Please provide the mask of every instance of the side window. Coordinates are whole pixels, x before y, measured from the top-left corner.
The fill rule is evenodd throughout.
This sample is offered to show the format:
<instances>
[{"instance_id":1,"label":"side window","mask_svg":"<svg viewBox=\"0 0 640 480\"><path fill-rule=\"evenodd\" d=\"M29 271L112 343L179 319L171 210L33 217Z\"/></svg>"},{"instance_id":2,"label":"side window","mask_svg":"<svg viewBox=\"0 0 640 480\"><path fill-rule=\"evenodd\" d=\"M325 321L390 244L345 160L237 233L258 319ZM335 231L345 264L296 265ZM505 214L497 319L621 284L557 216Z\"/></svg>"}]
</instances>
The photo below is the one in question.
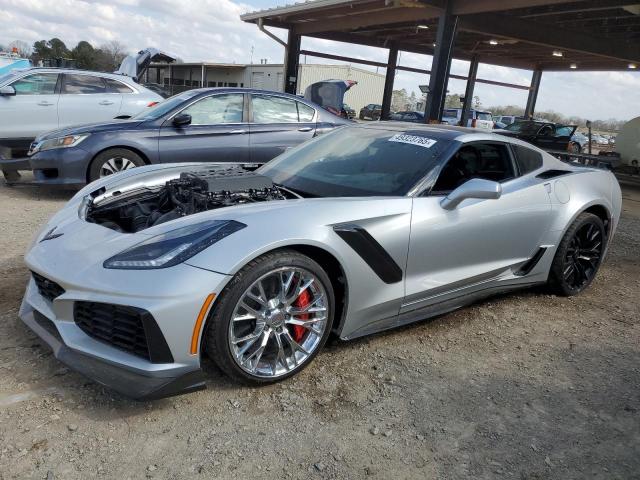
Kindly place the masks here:
<instances>
[{"instance_id":1,"label":"side window","mask_svg":"<svg viewBox=\"0 0 640 480\"><path fill-rule=\"evenodd\" d=\"M123 83L113 79L105 78L108 93L133 93L133 90L128 86Z\"/></svg>"},{"instance_id":2,"label":"side window","mask_svg":"<svg viewBox=\"0 0 640 480\"><path fill-rule=\"evenodd\" d=\"M512 148L515 154L518 167L521 175L524 175L542 167L543 163L543 159L541 153L538 152L529 148L518 145L512 145Z\"/></svg>"},{"instance_id":3,"label":"side window","mask_svg":"<svg viewBox=\"0 0 640 480\"><path fill-rule=\"evenodd\" d=\"M311 122L313 119L315 114L315 110L311 107L300 102L297 102L298 112L300 122Z\"/></svg>"},{"instance_id":4,"label":"side window","mask_svg":"<svg viewBox=\"0 0 640 480\"><path fill-rule=\"evenodd\" d=\"M58 74L52 73L40 73L36 74L30 75L14 82L11 86L15 89L17 95L48 95L55 94L55 90L58 78Z\"/></svg>"},{"instance_id":5,"label":"side window","mask_svg":"<svg viewBox=\"0 0 640 480\"><path fill-rule=\"evenodd\" d=\"M513 165L507 146L499 143L490 143L488 144L475 144L462 146L447 163L442 170L433 188L431 193L446 194L471 179L477 178L500 182L506 181L515 177Z\"/></svg>"},{"instance_id":6,"label":"side window","mask_svg":"<svg viewBox=\"0 0 640 480\"><path fill-rule=\"evenodd\" d=\"M567 137L571 136L573 128L568 126L560 126L556 127L556 135L561 136Z\"/></svg>"},{"instance_id":7,"label":"side window","mask_svg":"<svg viewBox=\"0 0 640 480\"><path fill-rule=\"evenodd\" d=\"M101 94L106 93L106 87L103 78L89 75L85 75L65 74L64 79L64 83L62 93L67 94Z\"/></svg>"},{"instance_id":8,"label":"side window","mask_svg":"<svg viewBox=\"0 0 640 480\"><path fill-rule=\"evenodd\" d=\"M252 95L253 122L262 124L273 123L298 123L298 116L297 101L285 98L272 96Z\"/></svg>"},{"instance_id":9,"label":"side window","mask_svg":"<svg viewBox=\"0 0 640 480\"><path fill-rule=\"evenodd\" d=\"M198 101L185 109L181 113L187 114L191 115L192 119L191 125L207 125L231 123L241 123L243 119L243 107L244 95L240 94L228 94L226 95L216 95L210 96Z\"/></svg>"}]
</instances>

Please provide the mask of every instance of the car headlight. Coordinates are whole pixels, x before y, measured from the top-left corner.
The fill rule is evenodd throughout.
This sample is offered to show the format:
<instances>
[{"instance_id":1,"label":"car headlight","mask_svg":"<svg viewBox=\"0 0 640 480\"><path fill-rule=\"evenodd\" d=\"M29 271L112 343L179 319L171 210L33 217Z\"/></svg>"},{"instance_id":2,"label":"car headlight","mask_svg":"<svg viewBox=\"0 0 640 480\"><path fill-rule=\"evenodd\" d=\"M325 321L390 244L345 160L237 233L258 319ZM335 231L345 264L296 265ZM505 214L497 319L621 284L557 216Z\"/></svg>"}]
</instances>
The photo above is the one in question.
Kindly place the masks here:
<instances>
[{"instance_id":1,"label":"car headlight","mask_svg":"<svg viewBox=\"0 0 640 480\"><path fill-rule=\"evenodd\" d=\"M110 258L103 263L104 268L113 269L125 269L138 270L167 268L181 263L215 243L221 240L229 235L246 227L246 225L232 220L210 220L174 230L153 237Z\"/></svg>"},{"instance_id":2,"label":"car headlight","mask_svg":"<svg viewBox=\"0 0 640 480\"><path fill-rule=\"evenodd\" d=\"M41 151L62 148L66 148L75 147L87 138L91 134L85 133L87 134L74 135L70 135L39 141L33 143L29 152L29 156Z\"/></svg>"}]
</instances>

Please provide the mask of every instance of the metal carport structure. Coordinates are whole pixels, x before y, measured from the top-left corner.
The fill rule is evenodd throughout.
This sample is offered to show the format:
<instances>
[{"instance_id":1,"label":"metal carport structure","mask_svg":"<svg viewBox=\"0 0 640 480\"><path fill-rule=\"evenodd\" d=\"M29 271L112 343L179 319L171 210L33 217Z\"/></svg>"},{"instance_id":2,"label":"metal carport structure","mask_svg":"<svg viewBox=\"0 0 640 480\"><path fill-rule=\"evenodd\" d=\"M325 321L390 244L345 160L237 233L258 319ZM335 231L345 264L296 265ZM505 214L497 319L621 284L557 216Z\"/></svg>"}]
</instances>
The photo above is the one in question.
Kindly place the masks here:
<instances>
[{"instance_id":1,"label":"metal carport structure","mask_svg":"<svg viewBox=\"0 0 640 480\"><path fill-rule=\"evenodd\" d=\"M257 24L259 28L285 46L285 91L295 94L300 54L360 63L387 68L382 114L385 119L389 115L395 70L406 70L430 75L425 118L427 122L441 120L449 77L468 80L462 118L468 116L475 83L480 82L525 89L529 92L525 113L528 117L533 115L543 71L608 71L637 69L640 64L640 0L316 0L241 15L243 21ZM389 49L387 64L301 49L301 40L304 36ZM530 86L516 85L476 78L478 63L482 63L533 70ZM430 69L398 66L398 51L403 51L434 56ZM471 62L467 77L450 75L451 62L453 58ZM288 40L284 43L265 28L269 26L288 29Z\"/></svg>"}]
</instances>

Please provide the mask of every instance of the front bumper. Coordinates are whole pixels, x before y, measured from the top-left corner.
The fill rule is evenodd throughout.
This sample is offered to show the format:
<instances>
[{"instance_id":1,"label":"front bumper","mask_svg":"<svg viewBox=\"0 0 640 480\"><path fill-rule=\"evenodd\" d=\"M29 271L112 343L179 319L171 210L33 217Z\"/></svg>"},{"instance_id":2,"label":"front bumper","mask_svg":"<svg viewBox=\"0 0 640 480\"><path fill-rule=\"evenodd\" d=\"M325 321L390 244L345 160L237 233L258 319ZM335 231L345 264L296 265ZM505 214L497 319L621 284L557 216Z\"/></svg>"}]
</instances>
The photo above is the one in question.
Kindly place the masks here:
<instances>
[{"instance_id":1,"label":"front bumper","mask_svg":"<svg viewBox=\"0 0 640 480\"><path fill-rule=\"evenodd\" d=\"M40 269L40 274L62 284L66 291L51 302L41 295L33 278L30 278L20 310L19 315L24 323L52 348L55 357L70 368L107 387L135 400L147 400L185 393L205 388L204 375L200 367L200 355L191 355L189 349L195 318L204 298L223 279L222 275L183 265L172 272L177 281L185 285L188 277L192 286L200 284L200 288L186 287L176 289L175 283L158 276L153 298L149 298L148 281L146 286L135 287L135 281L128 284L129 292L122 285L99 292L99 285L104 286L104 279L93 280L89 277L84 285L65 283ZM74 322L74 302L88 300L144 308L153 315L171 351L175 363L155 363L88 335ZM165 289L175 289L161 300Z\"/></svg>"},{"instance_id":2,"label":"front bumper","mask_svg":"<svg viewBox=\"0 0 640 480\"><path fill-rule=\"evenodd\" d=\"M44 184L67 185L72 186L83 185L87 183L87 174L91 158L91 153L79 147L46 150L39 152L30 157L30 163L36 182Z\"/></svg>"},{"instance_id":3,"label":"front bumper","mask_svg":"<svg viewBox=\"0 0 640 480\"><path fill-rule=\"evenodd\" d=\"M37 153L29 158L13 159L0 159L0 167L9 183L17 183L20 178L18 171L32 170L34 179L28 183L37 184L74 187L82 186L87 183L87 173L91 159L91 153L78 147L66 148L47 150Z\"/></svg>"}]
</instances>

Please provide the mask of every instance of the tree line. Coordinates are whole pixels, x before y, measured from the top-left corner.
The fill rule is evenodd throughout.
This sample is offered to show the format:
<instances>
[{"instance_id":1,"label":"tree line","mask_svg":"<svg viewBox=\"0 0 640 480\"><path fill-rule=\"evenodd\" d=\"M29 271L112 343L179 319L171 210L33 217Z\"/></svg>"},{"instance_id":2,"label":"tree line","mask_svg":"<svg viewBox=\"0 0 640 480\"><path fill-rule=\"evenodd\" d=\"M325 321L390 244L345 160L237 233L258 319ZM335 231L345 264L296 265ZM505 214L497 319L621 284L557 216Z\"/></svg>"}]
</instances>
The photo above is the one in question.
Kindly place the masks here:
<instances>
[{"instance_id":1,"label":"tree line","mask_svg":"<svg viewBox=\"0 0 640 480\"><path fill-rule=\"evenodd\" d=\"M75 47L69 49L63 41L58 38L36 41L32 46L23 41L17 40L6 46L0 45L0 51L12 51L14 48L21 57L30 59L34 65L39 65L49 60L56 60L61 59L72 60L76 68L109 72L115 71L127 54L127 48L118 41L111 41L96 48L87 41L79 41Z\"/></svg>"}]
</instances>

